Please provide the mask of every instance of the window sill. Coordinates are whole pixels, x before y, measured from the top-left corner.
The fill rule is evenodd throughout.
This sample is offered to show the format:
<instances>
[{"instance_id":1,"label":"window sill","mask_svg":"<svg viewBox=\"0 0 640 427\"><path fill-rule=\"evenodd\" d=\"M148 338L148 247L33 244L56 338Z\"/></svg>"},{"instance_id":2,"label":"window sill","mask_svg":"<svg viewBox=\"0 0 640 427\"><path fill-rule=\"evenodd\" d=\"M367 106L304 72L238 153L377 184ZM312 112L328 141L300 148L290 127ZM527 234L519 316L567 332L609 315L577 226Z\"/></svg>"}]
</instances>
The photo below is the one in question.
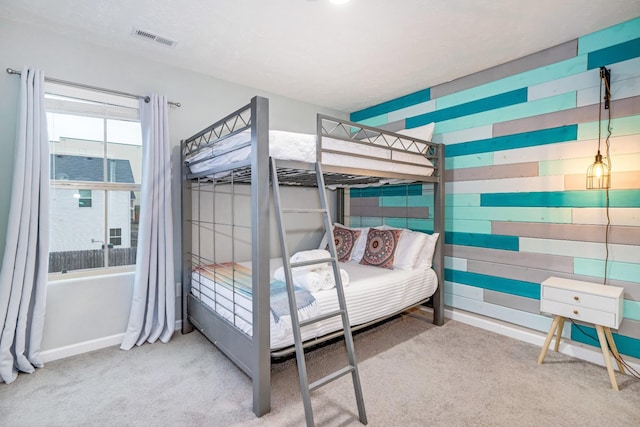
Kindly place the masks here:
<instances>
[{"instance_id":1,"label":"window sill","mask_svg":"<svg viewBox=\"0 0 640 427\"><path fill-rule=\"evenodd\" d=\"M49 273L47 281L52 282L71 279L97 277L125 273L131 273L135 271L135 265L128 266L123 266L104 268L91 269L74 271L66 273Z\"/></svg>"}]
</instances>

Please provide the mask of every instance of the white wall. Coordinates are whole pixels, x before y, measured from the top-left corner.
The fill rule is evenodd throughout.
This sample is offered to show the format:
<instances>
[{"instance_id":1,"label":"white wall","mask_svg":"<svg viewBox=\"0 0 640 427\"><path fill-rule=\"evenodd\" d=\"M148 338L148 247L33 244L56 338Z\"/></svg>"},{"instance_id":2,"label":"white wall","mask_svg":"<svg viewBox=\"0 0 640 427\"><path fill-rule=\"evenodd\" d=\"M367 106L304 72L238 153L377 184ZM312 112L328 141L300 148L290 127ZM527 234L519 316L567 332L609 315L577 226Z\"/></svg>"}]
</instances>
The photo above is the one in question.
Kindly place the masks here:
<instances>
[{"instance_id":1,"label":"white wall","mask_svg":"<svg viewBox=\"0 0 640 427\"><path fill-rule=\"evenodd\" d=\"M346 114L267 93L259 90L230 83L200 74L142 59L134 55L124 54L41 28L24 23L15 23L0 18L0 53L3 69L7 67L20 69L25 65L42 69L50 77L139 94L158 93L167 95L170 100L183 103L181 108L173 108L169 113L172 147L173 187L173 211L175 219L180 217L179 141L197 132L223 116L245 104L256 94L270 99L270 128L311 133L315 133L315 115L319 112L344 118ZM62 322L47 321L44 340L47 350L79 340L93 340L121 328L128 315L128 307L105 308L102 298L104 289L93 280L64 281L51 287L47 314L50 319L55 317L59 310L74 310L77 306L97 315L86 319L79 314ZM15 136L16 108L19 92L19 77L1 71L0 76L0 168L0 222L0 255L4 254L4 247L11 189ZM131 286L112 287L108 291L114 300L123 301L130 297ZM176 282L180 279L181 248L176 245ZM180 242L180 223L176 221L175 242ZM103 328L102 323L107 318L113 329ZM80 336L74 329L80 327L88 332ZM76 292L78 286L83 287L83 293ZM56 305L50 305L55 295Z\"/></svg>"}]
</instances>

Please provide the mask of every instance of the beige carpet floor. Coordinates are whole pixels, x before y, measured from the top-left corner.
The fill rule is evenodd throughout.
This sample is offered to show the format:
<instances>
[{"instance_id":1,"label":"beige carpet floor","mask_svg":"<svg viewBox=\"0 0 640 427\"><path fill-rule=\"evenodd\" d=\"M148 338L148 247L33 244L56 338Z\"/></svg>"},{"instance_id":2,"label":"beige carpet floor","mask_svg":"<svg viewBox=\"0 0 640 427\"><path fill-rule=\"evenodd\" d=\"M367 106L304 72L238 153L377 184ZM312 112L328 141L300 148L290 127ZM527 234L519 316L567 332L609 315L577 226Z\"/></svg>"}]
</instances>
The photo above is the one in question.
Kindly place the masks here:
<instances>
[{"instance_id":1,"label":"beige carpet floor","mask_svg":"<svg viewBox=\"0 0 640 427\"><path fill-rule=\"evenodd\" d=\"M405 316L355 336L355 342L369 426L640 426L640 380L617 373L620 391L612 391L605 368L550 351L543 365L537 365L538 347L450 320L443 327L436 327L421 318ZM272 413L257 419L251 411L252 395L250 380L197 331L187 335L176 334L170 343L147 344L128 352L110 348L49 363L31 375L22 374L12 385L0 384L0 426L303 426L304 420L295 359L272 365ZM350 375L312 393L316 426L358 426L357 411ZM346 364L344 344L337 343L313 351L307 358L311 380Z\"/></svg>"}]
</instances>

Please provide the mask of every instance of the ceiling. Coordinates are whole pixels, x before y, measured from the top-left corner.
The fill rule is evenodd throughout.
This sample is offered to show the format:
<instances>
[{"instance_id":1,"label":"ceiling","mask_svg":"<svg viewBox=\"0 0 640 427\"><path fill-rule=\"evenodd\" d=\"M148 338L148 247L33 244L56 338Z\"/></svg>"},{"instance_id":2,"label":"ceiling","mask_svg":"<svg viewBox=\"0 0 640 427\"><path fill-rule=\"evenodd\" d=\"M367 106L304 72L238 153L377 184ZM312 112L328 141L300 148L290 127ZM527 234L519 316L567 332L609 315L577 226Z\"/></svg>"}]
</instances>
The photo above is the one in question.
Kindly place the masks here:
<instances>
[{"instance_id":1,"label":"ceiling","mask_svg":"<svg viewBox=\"0 0 640 427\"><path fill-rule=\"evenodd\" d=\"M352 0L345 5L334 5L328 0L50 0L0 0L0 16L16 21L30 23L97 44L160 62L200 72L217 78L345 112L350 112L470 74L562 43L635 17L640 16L640 0ZM132 37L134 27L177 41L173 48Z\"/></svg>"}]
</instances>

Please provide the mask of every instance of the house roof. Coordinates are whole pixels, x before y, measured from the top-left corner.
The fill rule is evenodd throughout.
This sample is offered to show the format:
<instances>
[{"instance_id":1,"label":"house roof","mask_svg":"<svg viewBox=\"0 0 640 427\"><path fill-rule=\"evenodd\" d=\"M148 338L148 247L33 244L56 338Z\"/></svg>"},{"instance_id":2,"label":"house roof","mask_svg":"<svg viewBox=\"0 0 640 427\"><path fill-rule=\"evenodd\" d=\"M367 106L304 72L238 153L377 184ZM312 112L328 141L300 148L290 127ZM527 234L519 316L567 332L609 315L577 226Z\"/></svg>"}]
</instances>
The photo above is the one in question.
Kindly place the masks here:
<instances>
[{"instance_id":1,"label":"house roof","mask_svg":"<svg viewBox=\"0 0 640 427\"><path fill-rule=\"evenodd\" d=\"M104 175L104 165L103 158L57 154L52 154L50 166L50 178L57 180L84 181L95 181L102 182ZM126 159L107 159L107 181L114 183L135 183L130 161Z\"/></svg>"}]
</instances>

